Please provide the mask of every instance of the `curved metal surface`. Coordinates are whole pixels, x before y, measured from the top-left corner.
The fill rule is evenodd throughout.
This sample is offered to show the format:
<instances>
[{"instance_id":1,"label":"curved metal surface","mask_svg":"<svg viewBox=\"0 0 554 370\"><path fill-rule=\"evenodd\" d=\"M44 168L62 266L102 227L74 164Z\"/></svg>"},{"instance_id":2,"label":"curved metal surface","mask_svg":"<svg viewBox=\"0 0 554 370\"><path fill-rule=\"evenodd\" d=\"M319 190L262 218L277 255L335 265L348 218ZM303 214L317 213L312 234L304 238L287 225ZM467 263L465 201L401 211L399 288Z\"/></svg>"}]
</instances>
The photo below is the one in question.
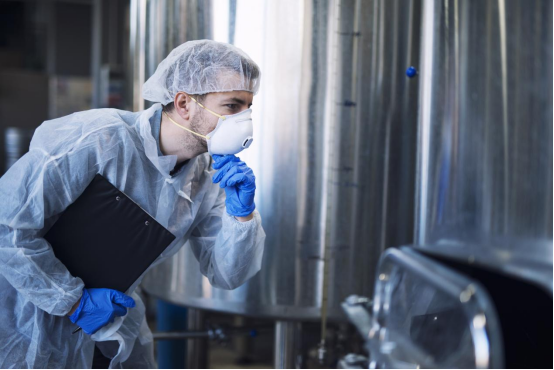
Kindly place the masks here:
<instances>
[{"instance_id":1,"label":"curved metal surface","mask_svg":"<svg viewBox=\"0 0 554 370\"><path fill-rule=\"evenodd\" d=\"M350 294L371 295L378 257L386 247L412 243L414 180L417 108L417 79L410 80L404 76L405 69L419 59L419 1L354 1L308 0L301 2L289 0L277 2L237 2L235 30L236 44L252 55L255 41L241 41L241 34L261 35L261 66L264 77L260 93L254 100L254 112L259 114L255 146L242 156L253 168L257 176L257 204L267 236L262 271L246 284L232 292L214 288L200 274L196 260L187 245L169 261L153 270L144 280L143 286L151 293L177 304L240 314L296 320L319 319L323 292L324 261L327 257L329 318L343 320L340 302ZM267 15L264 22L242 22L248 11L254 12L247 4Z\"/></svg>"},{"instance_id":2,"label":"curved metal surface","mask_svg":"<svg viewBox=\"0 0 554 370\"><path fill-rule=\"evenodd\" d=\"M524 3L516 0L482 1L426 0L424 4L422 39L420 126L418 172L416 243L438 253L481 263L540 283L552 291L552 85L552 1L532 0Z\"/></svg>"}]
</instances>

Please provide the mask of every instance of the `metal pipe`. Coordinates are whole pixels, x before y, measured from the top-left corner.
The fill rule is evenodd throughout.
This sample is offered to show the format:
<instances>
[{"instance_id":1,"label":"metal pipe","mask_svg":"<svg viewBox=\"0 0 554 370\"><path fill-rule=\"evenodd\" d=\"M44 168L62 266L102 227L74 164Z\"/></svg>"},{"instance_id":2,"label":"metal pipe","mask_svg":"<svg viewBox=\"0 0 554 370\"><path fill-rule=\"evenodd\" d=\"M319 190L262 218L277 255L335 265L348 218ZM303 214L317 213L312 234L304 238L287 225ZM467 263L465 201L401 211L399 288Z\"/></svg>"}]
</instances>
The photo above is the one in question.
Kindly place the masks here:
<instances>
[{"instance_id":1,"label":"metal pipe","mask_svg":"<svg viewBox=\"0 0 554 370\"><path fill-rule=\"evenodd\" d=\"M101 94L100 90L101 84L101 78L102 48L102 0L96 0L92 2L92 28L91 73L93 83L92 84L92 108L102 108L102 103L100 98Z\"/></svg>"},{"instance_id":2,"label":"metal pipe","mask_svg":"<svg viewBox=\"0 0 554 370\"><path fill-rule=\"evenodd\" d=\"M261 331L259 330L248 328L216 328L203 331L183 331L161 332L157 332L153 333L154 340L169 340L192 339L199 339L206 338L210 340L216 340L223 341L232 336L256 336Z\"/></svg>"},{"instance_id":3,"label":"metal pipe","mask_svg":"<svg viewBox=\"0 0 554 370\"><path fill-rule=\"evenodd\" d=\"M190 332L159 332L153 333L154 340L175 340L190 339L207 338L211 338L214 334L210 331Z\"/></svg>"},{"instance_id":4,"label":"metal pipe","mask_svg":"<svg viewBox=\"0 0 554 370\"><path fill-rule=\"evenodd\" d=\"M187 368L192 369L204 369L208 367L208 336L204 337L197 337L193 339L189 338L187 345ZM197 333L205 328L205 311L194 309L188 309L188 330L192 332L196 331Z\"/></svg>"},{"instance_id":5,"label":"metal pipe","mask_svg":"<svg viewBox=\"0 0 554 370\"><path fill-rule=\"evenodd\" d=\"M231 342L237 356L237 363L245 363L249 362L250 354L254 352L252 346L252 342L249 337L245 336L233 336ZM237 329L245 329L245 324L246 320L244 316L235 316L233 319L233 323Z\"/></svg>"},{"instance_id":6,"label":"metal pipe","mask_svg":"<svg viewBox=\"0 0 554 370\"><path fill-rule=\"evenodd\" d=\"M298 343L297 339L299 322L297 323L286 321L276 321L275 326L275 338L274 361L274 367L277 369L287 369L296 368L296 362Z\"/></svg>"},{"instance_id":7,"label":"metal pipe","mask_svg":"<svg viewBox=\"0 0 554 370\"><path fill-rule=\"evenodd\" d=\"M145 80L145 60L146 38L146 0L131 0L130 9L130 65L132 72L132 82L131 91L133 111L139 111L144 109L144 101L142 98L142 86Z\"/></svg>"},{"instance_id":8,"label":"metal pipe","mask_svg":"<svg viewBox=\"0 0 554 370\"><path fill-rule=\"evenodd\" d=\"M157 332L153 336L155 340L162 340L157 343L157 359L159 368L184 368L186 364L186 360L185 356L187 343L186 338L166 338L157 334L186 331L187 329L187 308L172 304L162 300L157 300L157 313L156 322ZM182 339L180 340L163 341L163 339Z\"/></svg>"}]
</instances>

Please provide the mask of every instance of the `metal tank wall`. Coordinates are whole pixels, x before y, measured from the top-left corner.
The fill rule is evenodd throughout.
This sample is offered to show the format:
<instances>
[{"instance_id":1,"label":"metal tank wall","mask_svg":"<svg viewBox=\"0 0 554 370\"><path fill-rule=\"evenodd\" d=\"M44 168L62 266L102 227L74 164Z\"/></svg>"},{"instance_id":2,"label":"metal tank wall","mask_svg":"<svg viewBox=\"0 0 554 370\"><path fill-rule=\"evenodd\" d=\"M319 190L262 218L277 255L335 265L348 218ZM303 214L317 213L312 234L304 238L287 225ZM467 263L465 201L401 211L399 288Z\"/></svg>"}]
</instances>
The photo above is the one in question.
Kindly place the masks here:
<instances>
[{"instance_id":1,"label":"metal tank wall","mask_svg":"<svg viewBox=\"0 0 554 370\"><path fill-rule=\"evenodd\" d=\"M446 1L424 0L422 42L420 125L418 167L416 242L428 250L482 264L537 282L552 292L552 164L552 0Z\"/></svg>"},{"instance_id":2,"label":"metal tank wall","mask_svg":"<svg viewBox=\"0 0 554 370\"><path fill-rule=\"evenodd\" d=\"M155 71L159 63L177 46L189 40L212 38L211 7L211 0L131 0L129 7L130 22L129 27L130 34L129 43L129 62L128 69L132 78L128 80L127 88L130 101L129 104L135 112L149 107L152 103L142 99L142 85Z\"/></svg>"},{"instance_id":3,"label":"metal tank wall","mask_svg":"<svg viewBox=\"0 0 554 370\"><path fill-rule=\"evenodd\" d=\"M145 277L143 285L150 293L175 303L193 307L249 315L302 320L320 318L322 299L329 301L329 318L342 319L340 303L349 294L371 295L376 265L380 254L386 247L413 243L413 227L418 90L417 79L409 80L403 72L419 60L420 2L395 0L356 1L308 0L302 1L263 2L264 22L257 23L260 29L249 28L248 33L263 34L262 87L254 102L257 149L244 154L257 176L257 204L267 236L262 270L246 284L232 292L216 289L200 274L197 262L187 245L170 260L154 269ZM236 21L235 30L238 40L249 24ZM241 18L241 1L237 1L237 17Z\"/></svg>"},{"instance_id":4,"label":"metal tank wall","mask_svg":"<svg viewBox=\"0 0 554 370\"><path fill-rule=\"evenodd\" d=\"M341 15L336 52L338 63L333 87L335 112L330 131L328 161L326 243L330 260L329 269L330 290L329 297L335 310L347 294L361 293L372 296L376 265L384 248L413 242L413 226L418 95L417 79L410 79L405 75L406 68L419 61L420 1L357 1L340 2Z\"/></svg>"}]
</instances>

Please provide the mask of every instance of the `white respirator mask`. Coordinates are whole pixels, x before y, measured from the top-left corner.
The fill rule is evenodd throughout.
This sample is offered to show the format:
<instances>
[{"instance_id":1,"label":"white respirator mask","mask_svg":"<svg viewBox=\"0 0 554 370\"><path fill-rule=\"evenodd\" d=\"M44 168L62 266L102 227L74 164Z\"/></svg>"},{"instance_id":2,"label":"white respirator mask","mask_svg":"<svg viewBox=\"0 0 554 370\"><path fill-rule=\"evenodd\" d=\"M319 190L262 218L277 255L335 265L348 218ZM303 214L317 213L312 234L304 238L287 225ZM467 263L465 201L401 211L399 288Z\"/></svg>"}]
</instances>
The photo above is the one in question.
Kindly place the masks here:
<instances>
[{"instance_id":1,"label":"white respirator mask","mask_svg":"<svg viewBox=\"0 0 554 370\"><path fill-rule=\"evenodd\" d=\"M203 106L201 103L197 102L194 98L189 97L201 107L219 118L218 122L214 130L204 136L176 123L168 114L164 113L170 121L179 127L193 134L203 138L207 141L208 147L208 151L210 155L225 155L236 154L249 147L253 140L253 126L251 117L252 109L247 109L233 115L220 115Z\"/></svg>"}]
</instances>

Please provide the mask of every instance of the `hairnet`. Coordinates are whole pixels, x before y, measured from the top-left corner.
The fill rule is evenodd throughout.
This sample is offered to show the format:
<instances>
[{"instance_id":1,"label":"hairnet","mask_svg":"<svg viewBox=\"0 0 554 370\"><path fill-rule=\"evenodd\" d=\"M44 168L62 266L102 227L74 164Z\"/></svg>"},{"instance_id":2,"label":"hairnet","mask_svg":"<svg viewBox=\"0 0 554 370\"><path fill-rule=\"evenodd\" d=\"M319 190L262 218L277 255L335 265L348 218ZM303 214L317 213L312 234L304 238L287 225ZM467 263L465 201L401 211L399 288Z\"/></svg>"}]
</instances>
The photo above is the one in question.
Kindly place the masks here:
<instances>
[{"instance_id":1,"label":"hairnet","mask_svg":"<svg viewBox=\"0 0 554 370\"><path fill-rule=\"evenodd\" d=\"M220 92L242 90L257 93L260 81L260 74L259 67L248 55L238 48L230 44L207 40L198 40L184 43L173 50L159 65L155 72L145 83L143 87L143 98L150 101L161 103L165 105L173 101L176 94L181 91L189 94L198 95L214 92Z\"/></svg>"}]
</instances>

